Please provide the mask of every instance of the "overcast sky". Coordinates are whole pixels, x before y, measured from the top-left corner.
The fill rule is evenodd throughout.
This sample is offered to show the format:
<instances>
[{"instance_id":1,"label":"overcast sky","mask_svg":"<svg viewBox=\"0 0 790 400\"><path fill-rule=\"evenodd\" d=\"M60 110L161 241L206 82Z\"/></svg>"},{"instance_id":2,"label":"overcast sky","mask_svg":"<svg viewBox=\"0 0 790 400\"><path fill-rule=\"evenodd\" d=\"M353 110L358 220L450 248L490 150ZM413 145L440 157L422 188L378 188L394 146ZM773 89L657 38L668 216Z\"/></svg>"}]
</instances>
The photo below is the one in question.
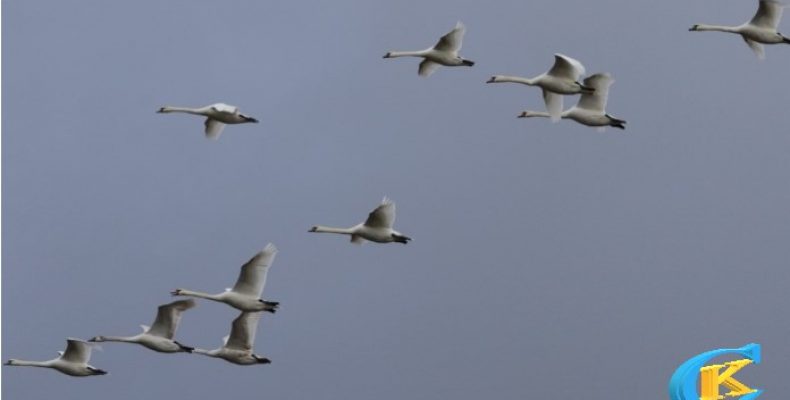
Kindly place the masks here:
<instances>
[{"instance_id":1,"label":"overcast sky","mask_svg":"<svg viewBox=\"0 0 790 400\"><path fill-rule=\"evenodd\" d=\"M790 393L785 367L790 361L788 306L790 238L790 46L768 46L763 63L733 34L687 32L692 23L739 24L751 18L758 2L741 0L645 1L610 0L462 1L71 1L7 0L3 2L2 252L2 358L48 359L64 348L66 336L135 335L177 287L216 293L234 284L240 265L270 241L281 249L268 275L264 298L282 302L279 313L262 317L254 347L273 364L244 367L197 355L156 353L139 346L106 342L90 362L111 375L79 379L44 370L2 367L2 394L9 399L269 398L274 399L665 399L668 377L686 358L713 348L763 343L764 363L738 375L776 400ZM628 121L627 130L601 132L570 122L516 119L522 109L544 109L539 89L512 84L485 85L491 74L534 76L549 69L556 51L580 59L589 73L610 72L615 78L607 111ZM362 221L385 194L397 202L396 229L415 239L408 245L349 244L346 237L306 233L311 225L349 226ZM417 77L417 59L381 59L388 50L417 50L433 44L460 19L468 26L461 55L477 62L473 68L442 68L429 78ZM183 344L216 349L238 312L223 304L202 301L184 317L177 337ZM154 113L162 105L201 106L216 102L235 104L262 123L227 127L219 141L205 140L199 117Z\"/></svg>"}]
</instances>

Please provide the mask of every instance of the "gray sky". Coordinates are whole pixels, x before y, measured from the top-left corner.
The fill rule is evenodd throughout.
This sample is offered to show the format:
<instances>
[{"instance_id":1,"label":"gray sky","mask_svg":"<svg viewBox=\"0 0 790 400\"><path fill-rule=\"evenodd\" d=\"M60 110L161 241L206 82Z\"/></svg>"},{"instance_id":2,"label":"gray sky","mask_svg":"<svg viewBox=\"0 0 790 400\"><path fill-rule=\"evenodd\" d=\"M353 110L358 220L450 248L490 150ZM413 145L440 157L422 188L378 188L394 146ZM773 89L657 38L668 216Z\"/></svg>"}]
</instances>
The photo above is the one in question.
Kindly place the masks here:
<instances>
[{"instance_id":1,"label":"gray sky","mask_svg":"<svg viewBox=\"0 0 790 400\"><path fill-rule=\"evenodd\" d=\"M665 399L668 378L683 360L708 349L762 342L765 363L738 374L776 399L790 392L784 365L790 363L788 301L790 245L790 158L788 69L790 46L767 46L767 61L759 62L738 36L686 31L694 23L740 24L753 16L756 0L632 1L625 0L264 2L260 1L8 1L3 1L3 212L2 358L47 359L63 348L66 336L135 335L177 286L211 292L233 285L240 265L271 240L281 250L269 274L264 298L282 301L278 314L263 316L255 349L274 361L268 366L241 367L201 356L158 354L138 346L106 343L91 364L110 371L108 376L80 380L44 370L3 367L3 396L11 399L100 399L260 397L276 399L538 399ZM484 85L490 74L537 75L549 68L555 51L581 59L589 73L610 72L615 78L607 110L628 121L628 130L600 132L572 123L516 119L520 110L543 108L539 90L518 85ZM415 239L410 245L350 245L344 237L306 233L311 224L346 226L361 221L385 194L398 202L396 228ZM468 25L462 55L478 63L472 68L443 68L427 79L418 77L416 59L382 60L385 51L424 49L459 20ZM216 348L237 312L222 304L203 302L184 315L178 337L183 344ZM162 105L200 106L220 101L239 106L262 123L227 127L219 142L204 140L200 118L154 113Z\"/></svg>"}]
</instances>

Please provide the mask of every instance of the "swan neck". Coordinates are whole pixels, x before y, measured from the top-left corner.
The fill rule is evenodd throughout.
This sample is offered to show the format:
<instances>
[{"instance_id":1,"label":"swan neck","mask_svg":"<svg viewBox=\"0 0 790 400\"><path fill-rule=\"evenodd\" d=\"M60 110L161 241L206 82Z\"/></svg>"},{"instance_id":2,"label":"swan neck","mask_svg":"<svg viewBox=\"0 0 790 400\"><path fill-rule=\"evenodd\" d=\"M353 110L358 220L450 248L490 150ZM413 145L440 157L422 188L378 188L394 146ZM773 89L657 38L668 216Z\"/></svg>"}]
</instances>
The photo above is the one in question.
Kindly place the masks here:
<instances>
[{"instance_id":1,"label":"swan neck","mask_svg":"<svg viewBox=\"0 0 790 400\"><path fill-rule=\"evenodd\" d=\"M523 114L522 113L522 117L527 118L533 117L546 118L550 118L551 116L548 112L542 111L528 111Z\"/></svg>"},{"instance_id":2,"label":"swan neck","mask_svg":"<svg viewBox=\"0 0 790 400\"><path fill-rule=\"evenodd\" d=\"M697 24L696 29L698 31L716 31L734 33L738 33L738 27L724 26L717 25Z\"/></svg>"},{"instance_id":3,"label":"swan neck","mask_svg":"<svg viewBox=\"0 0 790 400\"><path fill-rule=\"evenodd\" d=\"M500 75L496 77L495 83L501 82L518 83L533 86L535 85L535 80L527 78L514 76Z\"/></svg>"},{"instance_id":4,"label":"swan neck","mask_svg":"<svg viewBox=\"0 0 790 400\"><path fill-rule=\"evenodd\" d=\"M51 362L49 361L33 361L17 360L13 360L13 362L8 365L17 366L42 367L50 367Z\"/></svg>"},{"instance_id":5,"label":"swan neck","mask_svg":"<svg viewBox=\"0 0 790 400\"><path fill-rule=\"evenodd\" d=\"M425 50L421 50L419 51L395 51L389 52L389 58L404 57L421 57L425 55L427 51Z\"/></svg>"},{"instance_id":6,"label":"swan neck","mask_svg":"<svg viewBox=\"0 0 790 400\"><path fill-rule=\"evenodd\" d=\"M95 338L94 342L117 342L136 343L135 337L129 337L109 336L102 336Z\"/></svg>"},{"instance_id":7,"label":"swan neck","mask_svg":"<svg viewBox=\"0 0 790 400\"><path fill-rule=\"evenodd\" d=\"M317 226L315 229L315 232L324 233L348 234L353 234L354 232L353 228L337 228L321 226Z\"/></svg>"},{"instance_id":8,"label":"swan neck","mask_svg":"<svg viewBox=\"0 0 790 400\"><path fill-rule=\"evenodd\" d=\"M210 300L218 301L220 296L211 294L206 293L187 290L180 290L180 295L207 299Z\"/></svg>"},{"instance_id":9,"label":"swan neck","mask_svg":"<svg viewBox=\"0 0 790 400\"><path fill-rule=\"evenodd\" d=\"M176 112L193 114L198 115L203 115L201 111L202 110L184 107L175 107L167 106L162 108L160 112L165 113L174 113Z\"/></svg>"}]
</instances>

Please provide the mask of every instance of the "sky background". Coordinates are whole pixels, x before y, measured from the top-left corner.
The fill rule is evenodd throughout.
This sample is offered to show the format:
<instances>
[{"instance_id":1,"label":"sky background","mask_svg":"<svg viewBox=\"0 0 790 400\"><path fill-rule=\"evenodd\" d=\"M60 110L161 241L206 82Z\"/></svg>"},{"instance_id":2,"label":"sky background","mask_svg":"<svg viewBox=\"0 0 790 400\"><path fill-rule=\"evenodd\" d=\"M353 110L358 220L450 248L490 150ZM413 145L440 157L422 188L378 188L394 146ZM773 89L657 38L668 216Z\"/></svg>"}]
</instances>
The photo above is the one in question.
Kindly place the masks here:
<instances>
[{"instance_id":1,"label":"sky background","mask_svg":"<svg viewBox=\"0 0 790 400\"><path fill-rule=\"evenodd\" d=\"M69 1L7 0L3 2L2 219L2 358L48 360L65 347L65 338L137 334L176 287L212 292L234 285L241 264L270 241L281 249L269 273L264 298L282 302L279 313L262 317L254 348L274 362L270 365L243 367L199 355L159 354L136 345L105 343L90 362L111 375L79 379L44 370L2 367L2 395L9 399L263 398L282 399L665 399L669 376L685 359L709 349L762 343L764 364L738 373L747 384L767 390L764 397L778 399L790 393L785 367L790 361L788 306L790 245L789 46L768 46L762 63L736 35L687 32L692 23L739 24L752 18L758 2L737 0L343 1ZM485 85L491 74L537 75L549 69L556 51L580 59L589 73L610 72L614 77L607 111L628 121L627 130L600 132L571 122L516 119L522 109L544 109L539 89L512 84ZM350 245L346 237L306 233L311 225L351 226L363 220L385 194L398 202L395 228L415 239L408 245ZM473 68L442 68L429 78L417 77L418 59L381 59L388 50L418 50L432 45L460 19L468 26L461 55L477 62ZM177 337L183 344L216 349L238 312L223 304L202 301L184 315ZM227 127L218 142L203 138L202 118L154 113L161 105L201 106L217 102L236 105L262 123Z\"/></svg>"}]
</instances>

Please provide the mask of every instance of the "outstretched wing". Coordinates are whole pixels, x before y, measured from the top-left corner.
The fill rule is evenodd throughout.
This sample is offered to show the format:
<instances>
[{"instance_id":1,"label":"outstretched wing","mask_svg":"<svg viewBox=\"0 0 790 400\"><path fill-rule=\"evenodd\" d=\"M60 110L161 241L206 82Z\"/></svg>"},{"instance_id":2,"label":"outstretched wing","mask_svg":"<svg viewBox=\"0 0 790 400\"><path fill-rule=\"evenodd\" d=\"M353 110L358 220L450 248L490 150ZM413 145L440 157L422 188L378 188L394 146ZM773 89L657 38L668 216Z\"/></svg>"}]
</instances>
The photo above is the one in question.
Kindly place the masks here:
<instances>
[{"instance_id":1,"label":"outstretched wing","mask_svg":"<svg viewBox=\"0 0 790 400\"><path fill-rule=\"evenodd\" d=\"M243 294L256 297L260 297L264 287L268 270L274 259L278 249L273 244L268 243L265 248L254 256L246 263L241 267L241 271L237 281L232 291Z\"/></svg>"},{"instance_id":2,"label":"outstretched wing","mask_svg":"<svg viewBox=\"0 0 790 400\"><path fill-rule=\"evenodd\" d=\"M593 93L582 93L577 106L579 108L604 113L607 102L609 88L614 81L608 73L599 73L590 76L584 80L584 85L595 89Z\"/></svg>"},{"instance_id":3,"label":"outstretched wing","mask_svg":"<svg viewBox=\"0 0 790 400\"><path fill-rule=\"evenodd\" d=\"M550 116L551 121L556 122L560 120L562 115L563 107L563 96L559 94L548 91L545 89L543 89L543 96L546 107L548 112Z\"/></svg>"},{"instance_id":4,"label":"outstretched wing","mask_svg":"<svg viewBox=\"0 0 790 400\"><path fill-rule=\"evenodd\" d=\"M785 5L775 0L760 0L757 12L750 22L753 25L763 28L769 28L775 30L777 29L780 22Z\"/></svg>"},{"instance_id":5,"label":"outstretched wing","mask_svg":"<svg viewBox=\"0 0 790 400\"><path fill-rule=\"evenodd\" d=\"M365 225L372 228L392 228L395 218L395 203L386 197L384 197L380 205L370 213L364 224Z\"/></svg>"},{"instance_id":6,"label":"outstretched wing","mask_svg":"<svg viewBox=\"0 0 790 400\"><path fill-rule=\"evenodd\" d=\"M209 106L215 111L220 113L235 114L238 112L238 107L230 105L223 103L216 103Z\"/></svg>"},{"instance_id":7,"label":"outstretched wing","mask_svg":"<svg viewBox=\"0 0 790 400\"><path fill-rule=\"evenodd\" d=\"M577 60L567 56L557 53L559 54L555 54L555 62L551 69L550 69L547 74L557 77L577 81L581 75L585 75L585 67Z\"/></svg>"},{"instance_id":8,"label":"outstretched wing","mask_svg":"<svg viewBox=\"0 0 790 400\"><path fill-rule=\"evenodd\" d=\"M176 332L183 312L196 306L196 302L190 298L186 300L180 300L159 306L156 318L152 325L147 331L148 334L163 337L172 340Z\"/></svg>"},{"instance_id":9,"label":"outstretched wing","mask_svg":"<svg viewBox=\"0 0 790 400\"><path fill-rule=\"evenodd\" d=\"M218 139L224 128L225 124L221 122L211 118L207 118L204 123L205 127L205 134L207 138L214 140Z\"/></svg>"},{"instance_id":10,"label":"outstretched wing","mask_svg":"<svg viewBox=\"0 0 790 400\"><path fill-rule=\"evenodd\" d=\"M440 67L440 64L435 63L425 58L419 65L418 76L428 77Z\"/></svg>"},{"instance_id":11,"label":"outstretched wing","mask_svg":"<svg viewBox=\"0 0 790 400\"><path fill-rule=\"evenodd\" d=\"M232 323L231 332L225 344L225 347L233 349L243 350L247 351L252 350L255 338L257 327L260 317L261 312L242 312Z\"/></svg>"},{"instance_id":12,"label":"outstretched wing","mask_svg":"<svg viewBox=\"0 0 790 400\"><path fill-rule=\"evenodd\" d=\"M74 338L67 338L67 346L65 351L60 358L66 361L76 363L86 363L90 360L91 352L91 348L89 344L82 340Z\"/></svg>"},{"instance_id":13,"label":"outstretched wing","mask_svg":"<svg viewBox=\"0 0 790 400\"><path fill-rule=\"evenodd\" d=\"M765 55L764 46L760 43L754 41L745 37L743 37L744 40L749 47L755 54L758 58L758 59L763 60L765 59Z\"/></svg>"},{"instance_id":14,"label":"outstretched wing","mask_svg":"<svg viewBox=\"0 0 790 400\"><path fill-rule=\"evenodd\" d=\"M464 25L459 21L453 30L441 37L437 44L434 46L434 50L451 52L455 53L461 50L463 37L466 29Z\"/></svg>"}]
</instances>

